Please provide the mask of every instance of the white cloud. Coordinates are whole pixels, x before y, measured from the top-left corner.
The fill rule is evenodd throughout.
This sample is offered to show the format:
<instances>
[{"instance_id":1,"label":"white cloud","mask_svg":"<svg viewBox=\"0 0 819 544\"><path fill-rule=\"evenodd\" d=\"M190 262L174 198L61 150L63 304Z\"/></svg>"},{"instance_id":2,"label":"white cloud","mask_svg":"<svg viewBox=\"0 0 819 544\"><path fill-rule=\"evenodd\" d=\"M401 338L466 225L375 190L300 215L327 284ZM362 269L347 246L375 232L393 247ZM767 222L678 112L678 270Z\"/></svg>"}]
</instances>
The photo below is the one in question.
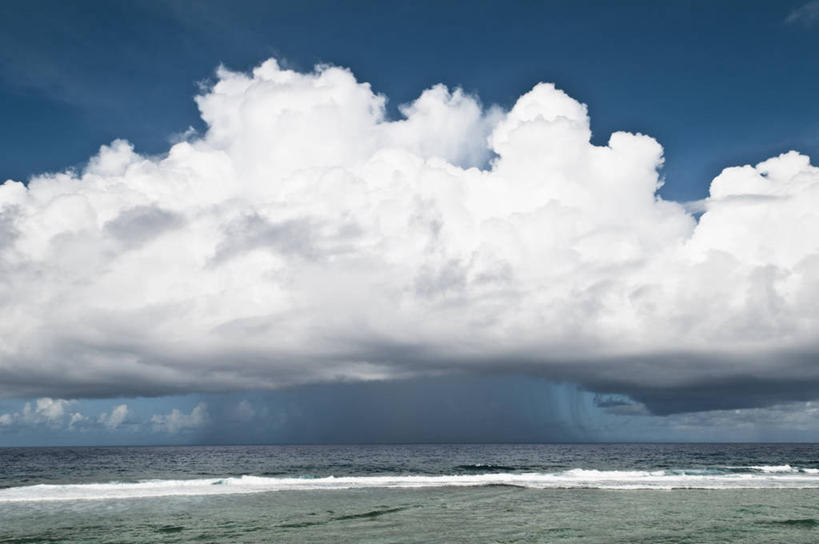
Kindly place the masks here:
<instances>
[{"instance_id":1,"label":"white cloud","mask_svg":"<svg viewBox=\"0 0 819 544\"><path fill-rule=\"evenodd\" d=\"M48 423L55 424L62 421L67 407L71 405L74 401L62 399L54 399L45 397L37 399L34 404L26 403L23 408L21 416L22 420L27 423Z\"/></svg>"},{"instance_id":2,"label":"white cloud","mask_svg":"<svg viewBox=\"0 0 819 544\"><path fill-rule=\"evenodd\" d=\"M169 414L156 414L151 417L151 421L154 431L174 434L182 431L200 428L209 421L209 417L206 403L199 403L188 415L177 409L173 409Z\"/></svg>"},{"instance_id":3,"label":"white cloud","mask_svg":"<svg viewBox=\"0 0 819 544\"><path fill-rule=\"evenodd\" d=\"M76 412L71 414L68 424L68 428L71 429L86 422L89 418L78 412Z\"/></svg>"},{"instance_id":4,"label":"white cloud","mask_svg":"<svg viewBox=\"0 0 819 544\"><path fill-rule=\"evenodd\" d=\"M98 418L97 422L110 430L115 430L125 421L129 414L128 408L126 404L122 404L113 408L109 414L105 412L101 413Z\"/></svg>"},{"instance_id":5,"label":"white cloud","mask_svg":"<svg viewBox=\"0 0 819 544\"><path fill-rule=\"evenodd\" d=\"M790 12L786 18L786 23L799 23L807 27L811 27L819 22L819 0L812 0Z\"/></svg>"},{"instance_id":6,"label":"white cloud","mask_svg":"<svg viewBox=\"0 0 819 544\"><path fill-rule=\"evenodd\" d=\"M65 428L69 430L81 429L87 429L89 424L94 422L81 412L69 412L68 408L77 404L77 400L55 399L45 397L24 404L22 410L8 413L0 414L0 426L28 426L47 425L52 428ZM110 415L106 412L100 413L95 423L110 430L116 430L129 416L127 405L121 404L112 409Z\"/></svg>"},{"instance_id":7,"label":"white cloud","mask_svg":"<svg viewBox=\"0 0 819 544\"><path fill-rule=\"evenodd\" d=\"M18 412L11 412L0 415L0 425L7 426L15 424L26 424L31 425L46 424L53 427L61 426L67 414L66 409L77 402L73 400L59 399L55 399L44 397L35 400L33 404L30 401L25 403L22 410Z\"/></svg>"},{"instance_id":8,"label":"white cloud","mask_svg":"<svg viewBox=\"0 0 819 544\"><path fill-rule=\"evenodd\" d=\"M484 111L474 98L436 85L403 110L406 120L385 120L384 100L342 68L322 67L307 75L286 70L269 60L247 75L220 69L216 85L197 99L208 132L172 146L166 157L142 157L124 140L103 147L82 172L36 176L27 186L10 181L0 187L0 380L1 394L124 395L271 387L302 383L384 378L476 369L525 371L605 389L676 388L714 379L726 383L748 376L794 383L819 382L816 358L819 334L819 170L794 151L753 166L726 169L713 183L698 223L683 205L658 198L663 147L647 135L616 132L605 146L591 145L587 108L550 84L540 84L520 98L510 112Z\"/></svg>"}]
</instances>

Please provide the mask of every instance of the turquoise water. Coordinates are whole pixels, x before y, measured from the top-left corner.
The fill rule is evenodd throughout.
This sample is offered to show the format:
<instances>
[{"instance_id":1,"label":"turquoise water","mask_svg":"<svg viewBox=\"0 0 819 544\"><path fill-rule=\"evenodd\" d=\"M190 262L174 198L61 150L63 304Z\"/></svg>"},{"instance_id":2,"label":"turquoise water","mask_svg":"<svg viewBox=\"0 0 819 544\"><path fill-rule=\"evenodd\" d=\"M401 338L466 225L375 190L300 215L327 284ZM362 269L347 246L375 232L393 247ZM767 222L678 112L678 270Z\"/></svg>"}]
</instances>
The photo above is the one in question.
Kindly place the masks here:
<instances>
[{"instance_id":1,"label":"turquoise water","mask_svg":"<svg viewBox=\"0 0 819 544\"><path fill-rule=\"evenodd\" d=\"M692 542L819 542L819 449L815 446L669 446L663 445L437 446L198 448L109 448L0 450L0 542L600 542Z\"/></svg>"},{"instance_id":2,"label":"turquoise water","mask_svg":"<svg viewBox=\"0 0 819 544\"><path fill-rule=\"evenodd\" d=\"M86 501L67 504L41 504L3 510L0 542L328 542L631 542L682 542L699 543L722 542L819 542L819 490L735 491L663 491L539 490L499 487L463 489L378 489L329 492L285 492L235 496L183 497L144 500Z\"/></svg>"}]
</instances>

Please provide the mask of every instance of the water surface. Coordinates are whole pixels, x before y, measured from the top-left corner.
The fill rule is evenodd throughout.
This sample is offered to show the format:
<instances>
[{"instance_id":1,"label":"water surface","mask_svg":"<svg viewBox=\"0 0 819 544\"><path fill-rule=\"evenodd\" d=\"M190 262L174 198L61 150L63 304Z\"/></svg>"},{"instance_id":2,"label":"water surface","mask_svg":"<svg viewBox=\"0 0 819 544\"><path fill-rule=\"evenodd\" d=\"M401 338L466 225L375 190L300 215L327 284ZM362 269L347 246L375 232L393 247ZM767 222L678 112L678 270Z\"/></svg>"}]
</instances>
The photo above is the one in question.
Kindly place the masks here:
<instances>
[{"instance_id":1,"label":"water surface","mask_svg":"<svg viewBox=\"0 0 819 544\"><path fill-rule=\"evenodd\" d=\"M0 542L323 542L329 540L379 542L819 542L819 446L811 445L424 445L402 446L261 446L138 448L0 448Z\"/></svg>"}]
</instances>

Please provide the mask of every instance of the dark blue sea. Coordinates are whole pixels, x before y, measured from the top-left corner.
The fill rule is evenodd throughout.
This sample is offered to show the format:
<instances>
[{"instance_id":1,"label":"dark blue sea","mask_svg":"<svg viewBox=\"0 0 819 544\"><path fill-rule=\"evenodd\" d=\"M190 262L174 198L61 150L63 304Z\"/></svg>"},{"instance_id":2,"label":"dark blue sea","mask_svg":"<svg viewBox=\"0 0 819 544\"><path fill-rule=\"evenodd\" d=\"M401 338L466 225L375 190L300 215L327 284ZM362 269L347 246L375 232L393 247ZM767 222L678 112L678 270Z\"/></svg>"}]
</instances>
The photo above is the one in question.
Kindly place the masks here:
<instances>
[{"instance_id":1,"label":"dark blue sea","mask_svg":"<svg viewBox=\"0 0 819 544\"><path fill-rule=\"evenodd\" d=\"M208 447L0 448L0 542L30 543L263 542L476 542L677 543L819 542L819 445L725 444L569 444L557 445L222 446Z\"/></svg>"}]
</instances>

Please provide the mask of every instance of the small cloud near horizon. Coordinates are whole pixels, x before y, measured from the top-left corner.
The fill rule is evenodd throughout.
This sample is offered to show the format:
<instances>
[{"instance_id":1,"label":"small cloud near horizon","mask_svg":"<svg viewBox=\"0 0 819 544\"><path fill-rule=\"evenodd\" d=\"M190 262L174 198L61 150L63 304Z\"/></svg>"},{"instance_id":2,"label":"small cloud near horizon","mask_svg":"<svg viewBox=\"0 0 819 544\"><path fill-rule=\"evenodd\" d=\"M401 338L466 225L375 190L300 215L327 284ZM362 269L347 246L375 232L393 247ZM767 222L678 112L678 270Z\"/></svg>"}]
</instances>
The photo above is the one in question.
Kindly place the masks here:
<instances>
[{"instance_id":1,"label":"small cloud near horizon","mask_svg":"<svg viewBox=\"0 0 819 544\"><path fill-rule=\"evenodd\" d=\"M801 6L789 13L785 20L787 23L792 24L797 23L809 27L819 24L819 0L812 0Z\"/></svg>"}]
</instances>

